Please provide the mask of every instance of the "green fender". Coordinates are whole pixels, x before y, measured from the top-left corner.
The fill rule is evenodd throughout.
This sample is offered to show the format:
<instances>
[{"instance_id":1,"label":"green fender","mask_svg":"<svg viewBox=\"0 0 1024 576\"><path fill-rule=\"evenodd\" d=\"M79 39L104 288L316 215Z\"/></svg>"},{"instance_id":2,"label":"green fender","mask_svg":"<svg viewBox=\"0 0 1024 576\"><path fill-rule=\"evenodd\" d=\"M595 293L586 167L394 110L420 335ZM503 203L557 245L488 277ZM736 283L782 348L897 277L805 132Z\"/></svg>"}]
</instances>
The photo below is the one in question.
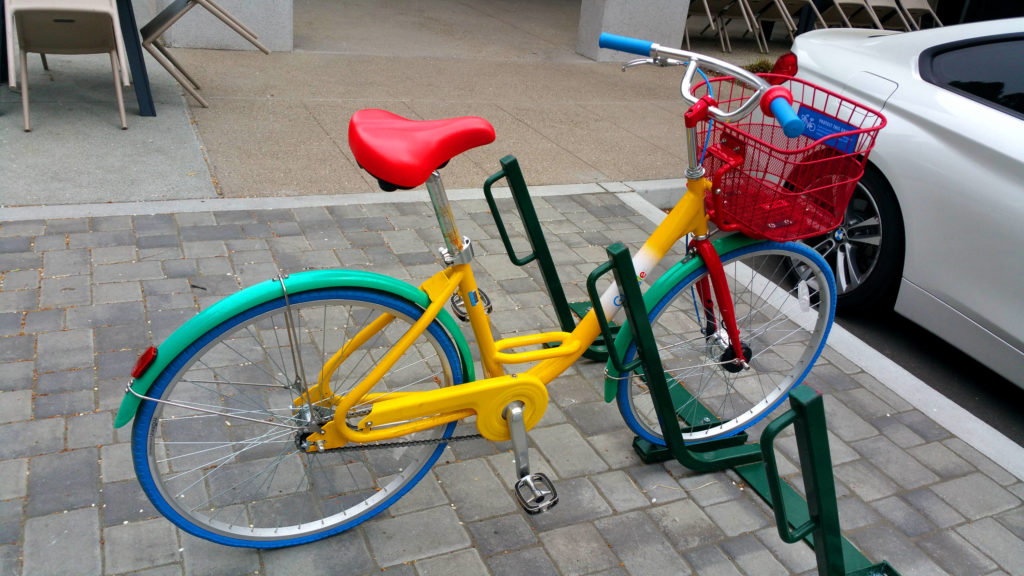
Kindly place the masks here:
<instances>
[{"instance_id":1,"label":"green fender","mask_svg":"<svg viewBox=\"0 0 1024 576\"><path fill-rule=\"evenodd\" d=\"M644 303L647 310L651 310L674 286L703 265L703 260L696 255L676 264L657 280L643 295ZM725 236L713 241L716 252L720 255L724 255L732 251L761 241L737 233ZM608 352L612 354L617 354L622 359L634 339L628 321L624 321L613 343L613 349ZM609 360L607 367L605 385L605 401L610 402L615 399L622 377Z\"/></svg>"},{"instance_id":2,"label":"green fender","mask_svg":"<svg viewBox=\"0 0 1024 576\"><path fill-rule=\"evenodd\" d=\"M143 375L129 383L131 391L145 395L155 380L172 361L193 342L205 333L227 320L253 307L283 296L281 281L273 279L247 288L224 299L196 315L175 331L159 346L156 359ZM401 297L426 309L430 303L428 295L417 287L402 281L380 274L356 270L333 269L301 272L286 277L284 283L289 295L317 289L350 287L371 289ZM460 353L466 382L473 381L475 377L471 353L461 330L446 310L442 309L437 319L453 339ZM127 390L115 419L115 427L120 427L132 420L141 402L139 398Z\"/></svg>"}]
</instances>

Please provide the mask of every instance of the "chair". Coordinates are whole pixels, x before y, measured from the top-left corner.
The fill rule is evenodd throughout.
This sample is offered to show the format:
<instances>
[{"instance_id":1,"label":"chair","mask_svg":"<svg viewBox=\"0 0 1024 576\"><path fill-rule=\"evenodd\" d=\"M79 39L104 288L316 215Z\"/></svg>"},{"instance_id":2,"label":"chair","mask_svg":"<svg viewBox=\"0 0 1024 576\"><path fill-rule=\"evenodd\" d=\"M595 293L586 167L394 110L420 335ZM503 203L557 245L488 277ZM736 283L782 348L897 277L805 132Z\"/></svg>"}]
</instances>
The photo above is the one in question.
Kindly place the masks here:
<instances>
[{"instance_id":1,"label":"chair","mask_svg":"<svg viewBox=\"0 0 1024 576\"><path fill-rule=\"evenodd\" d=\"M745 0L693 0L690 4L688 17L696 12L702 11L708 22L701 34L709 28L714 29L715 35L719 38L722 52L731 52L731 44L727 28L728 24L735 19L742 19L747 32L756 34L749 8ZM688 50L690 45L688 30L684 29L684 38ZM760 48L760 37L758 43Z\"/></svg>"},{"instance_id":2,"label":"chair","mask_svg":"<svg viewBox=\"0 0 1024 576\"><path fill-rule=\"evenodd\" d=\"M875 19L883 28L902 31L910 31L913 29L905 17L896 0L865 0L868 6ZM863 23L863 15L860 20L851 19L851 23L855 26L869 26ZM863 11L854 15L854 17L863 14Z\"/></svg>"},{"instance_id":3,"label":"chair","mask_svg":"<svg viewBox=\"0 0 1024 576\"><path fill-rule=\"evenodd\" d=\"M747 0L755 27L766 50L769 38L764 33L764 23L769 22L780 24L785 27L787 33L792 41L797 30L795 21L784 4L779 0Z\"/></svg>"},{"instance_id":4,"label":"chair","mask_svg":"<svg viewBox=\"0 0 1024 576\"><path fill-rule=\"evenodd\" d=\"M761 52L767 54L769 49L770 34L765 35L765 23L781 23L790 39L793 40L797 27L795 22L781 0L738 0L743 3L752 29Z\"/></svg>"},{"instance_id":5,"label":"chair","mask_svg":"<svg viewBox=\"0 0 1024 576\"><path fill-rule=\"evenodd\" d=\"M855 27L866 27L883 29L874 11L870 8L865 0L832 0L832 4L821 11L823 19L830 25L844 27L854 27L854 21L859 25ZM843 6L850 8L849 15Z\"/></svg>"},{"instance_id":6,"label":"chair","mask_svg":"<svg viewBox=\"0 0 1024 576\"><path fill-rule=\"evenodd\" d=\"M910 24L916 29L921 29L921 17L926 14L929 14L936 26L941 27L943 25L932 8L928 0L898 0L907 16Z\"/></svg>"},{"instance_id":7,"label":"chair","mask_svg":"<svg viewBox=\"0 0 1024 576\"><path fill-rule=\"evenodd\" d=\"M168 5L140 30L142 45L202 107L207 108L208 104L198 92L200 86L184 69L181 65L167 50L160 41L163 34L195 6L200 5L265 54L270 54L269 50L259 42L253 32L211 0L173 0Z\"/></svg>"},{"instance_id":8,"label":"chair","mask_svg":"<svg viewBox=\"0 0 1024 576\"><path fill-rule=\"evenodd\" d=\"M910 31L914 29L908 18L906 18L898 0L867 0L869 5L879 18L880 22L886 27L890 29L896 29L904 31Z\"/></svg>"},{"instance_id":9,"label":"chair","mask_svg":"<svg viewBox=\"0 0 1024 576\"><path fill-rule=\"evenodd\" d=\"M15 68L14 12L21 10L38 10L55 9L82 10L92 12L109 12L114 23L114 34L116 42L119 65L124 86L129 86L130 82L125 49L119 21L119 16L115 0L5 0L5 18L9 84L12 90L17 87L17 76L14 72ZM44 53L40 53L44 69L49 70Z\"/></svg>"},{"instance_id":10,"label":"chair","mask_svg":"<svg viewBox=\"0 0 1024 576\"><path fill-rule=\"evenodd\" d=\"M719 8L718 4L713 4L716 9L712 10L712 4L708 4L708 0L692 0L689 4L686 21L684 24L684 40L686 48L690 50L690 41L688 27L690 16L697 15L706 17L708 22L700 34L702 34L709 28L713 28L720 41L722 52L728 51L725 42L725 38L718 34L719 29L715 20L715 15Z\"/></svg>"},{"instance_id":11,"label":"chair","mask_svg":"<svg viewBox=\"0 0 1024 576\"><path fill-rule=\"evenodd\" d=\"M109 53L120 119L121 129L127 129L121 82L123 77L118 55L118 44L114 30L120 25L109 10L91 11L84 9L19 9L13 13L20 51L21 93L25 131L30 132L29 91L27 54L31 52L55 54L88 54ZM12 68L9 75L14 76Z\"/></svg>"},{"instance_id":12,"label":"chair","mask_svg":"<svg viewBox=\"0 0 1024 576\"><path fill-rule=\"evenodd\" d=\"M805 7L809 7L813 14L817 25L824 29L828 27L821 13L818 9L813 0L776 0L776 6L781 15L788 21L788 25L795 33L798 28L798 21L800 13Z\"/></svg>"},{"instance_id":13,"label":"chair","mask_svg":"<svg viewBox=\"0 0 1024 576\"><path fill-rule=\"evenodd\" d=\"M750 0L736 0L727 3L719 13L718 18L722 25L723 32L728 40L728 31L727 27L733 20L742 21L745 28L743 35L752 34L758 46L760 52L764 53L768 52L767 44L764 39L764 35L751 6ZM759 5L766 0L753 0Z\"/></svg>"}]
</instances>

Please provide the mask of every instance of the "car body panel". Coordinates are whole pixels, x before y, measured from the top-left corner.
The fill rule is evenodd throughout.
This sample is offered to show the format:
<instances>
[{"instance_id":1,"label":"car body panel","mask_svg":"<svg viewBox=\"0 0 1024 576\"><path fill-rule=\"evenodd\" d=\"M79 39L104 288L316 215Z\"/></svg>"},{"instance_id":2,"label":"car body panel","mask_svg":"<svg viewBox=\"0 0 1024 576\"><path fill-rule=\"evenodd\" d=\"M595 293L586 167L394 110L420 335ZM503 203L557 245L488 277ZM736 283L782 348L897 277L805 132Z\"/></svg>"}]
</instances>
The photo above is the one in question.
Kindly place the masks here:
<instances>
[{"instance_id":1,"label":"car body panel","mask_svg":"<svg viewBox=\"0 0 1024 576\"><path fill-rule=\"evenodd\" d=\"M919 66L921 54L929 48L971 38L1024 32L1024 19L1011 19L906 33L883 33L867 30L813 31L798 37L794 45L799 67L797 76L882 108L888 123L878 139L870 160L893 186L903 215L906 241L903 274L895 310L991 366L1018 385L1024 385L1024 298L1019 291L1024 275L1024 120L995 107L923 80ZM896 89L885 95L888 86Z\"/></svg>"},{"instance_id":2,"label":"car body panel","mask_svg":"<svg viewBox=\"0 0 1024 576\"><path fill-rule=\"evenodd\" d=\"M896 311L932 333L939 335L965 353L1009 380L1021 385L1018 381L1024 364L1024 351L985 329L953 308L905 279L902 279Z\"/></svg>"},{"instance_id":3,"label":"car body panel","mask_svg":"<svg viewBox=\"0 0 1024 576\"><path fill-rule=\"evenodd\" d=\"M898 84L892 80L867 71L859 71L848 79L848 86L856 87L856 101L882 112L888 101L898 88ZM852 91L849 87L845 89L848 93Z\"/></svg>"}]
</instances>

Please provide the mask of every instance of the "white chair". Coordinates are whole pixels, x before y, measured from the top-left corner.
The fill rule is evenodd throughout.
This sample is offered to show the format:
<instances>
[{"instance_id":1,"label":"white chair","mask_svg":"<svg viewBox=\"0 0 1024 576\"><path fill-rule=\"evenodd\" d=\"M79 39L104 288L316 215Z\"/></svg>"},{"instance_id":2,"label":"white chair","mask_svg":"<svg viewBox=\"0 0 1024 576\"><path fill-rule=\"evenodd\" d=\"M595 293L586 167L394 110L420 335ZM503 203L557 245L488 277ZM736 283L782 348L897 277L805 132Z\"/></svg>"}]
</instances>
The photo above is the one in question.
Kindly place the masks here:
<instances>
[{"instance_id":1,"label":"white chair","mask_svg":"<svg viewBox=\"0 0 1024 576\"><path fill-rule=\"evenodd\" d=\"M15 74L15 40L14 13L20 10L68 10L92 12L109 13L114 23L114 34L118 60L123 86L130 86L130 80L125 49L119 21L119 16L115 0L5 0L5 18L9 85L13 90L17 85L17 74ZM48 70L45 54L41 54L43 61L44 68Z\"/></svg>"},{"instance_id":2,"label":"white chair","mask_svg":"<svg viewBox=\"0 0 1024 576\"><path fill-rule=\"evenodd\" d=\"M913 29L906 19L896 0L865 0L876 19L884 28L889 29L903 31L910 31ZM855 26L865 27L865 24L860 24L851 17L851 23Z\"/></svg>"},{"instance_id":3,"label":"white chair","mask_svg":"<svg viewBox=\"0 0 1024 576\"><path fill-rule=\"evenodd\" d=\"M798 22L801 12L805 7L809 7L815 19L815 27L824 28L828 27L820 11L812 0L775 0L776 7L786 21L788 26L795 34L798 28Z\"/></svg>"},{"instance_id":4,"label":"white chair","mask_svg":"<svg viewBox=\"0 0 1024 576\"><path fill-rule=\"evenodd\" d=\"M31 52L57 54L88 54L109 53L122 130L127 128L121 82L122 75L118 55L118 45L114 30L119 27L118 21L107 10L97 11L64 8L66 9L17 9L13 14L20 52L21 95L24 119L24 131L30 132L29 90L27 54ZM13 68L10 74L13 82Z\"/></svg>"},{"instance_id":5,"label":"white chair","mask_svg":"<svg viewBox=\"0 0 1024 576\"><path fill-rule=\"evenodd\" d=\"M753 27L752 16L745 1L741 0L691 0L688 16L696 14L703 16L708 20L707 24L701 33L711 28L718 37L723 52L731 52L731 43L727 28L728 24L733 20L743 20L746 31L756 35ZM690 45L688 30L684 29L684 39L688 49ZM760 47L760 38L757 39Z\"/></svg>"},{"instance_id":6,"label":"white chair","mask_svg":"<svg viewBox=\"0 0 1024 576\"><path fill-rule=\"evenodd\" d=\"M900 0L900 3L906 14L911 25L916 29L920 29L921 17L926 14L930 15L936 27L942 27L943 25L932 8L928 0Z\"/></svg>"},{"instance_id":7,"label":"white chair","mask_svg":"<svg viewBox=\"0 0 1024 576\"><path fill-rule=\"evenodd\" d=\"M764 23L769 22L775 24L781 24L785 29L791 41L797 30L796 24L794 20L784 4L777 0L747 0L753 14L757 28L763 31L764 27ZM765 38L762 31L762 38L766 47L768 38Z\"/></svg>"},{"instance_id":8,"label":"white chair","mask_svg":"<svg viewBox=\"0 0 1024 576\"><path fill-rule=\"evenodd\" d=\"M847 27L867 27L879 29L884 29L874 12L867 4L866 0L832 0L832 4L821 11L823 18L830 26ZM845 11L844 6L851 8L849 14Z\"/></svg>"},{"instance_id":9,"label":"white chair","mask_svg":"<svg viewBox=\"0 0 1024 576\"><path fill-rule=\"evenodd\" d=\"M254 33L222 8L211 0L173 0L159 13L141 29L142 45L203 108L209 107L207 103L198 92L200 86L184 69L181 65L162 45L160 41L163 34L195 6L200 5L265 54L269 54L269 50L258 41Z\"/></svg>"}]
</instances>

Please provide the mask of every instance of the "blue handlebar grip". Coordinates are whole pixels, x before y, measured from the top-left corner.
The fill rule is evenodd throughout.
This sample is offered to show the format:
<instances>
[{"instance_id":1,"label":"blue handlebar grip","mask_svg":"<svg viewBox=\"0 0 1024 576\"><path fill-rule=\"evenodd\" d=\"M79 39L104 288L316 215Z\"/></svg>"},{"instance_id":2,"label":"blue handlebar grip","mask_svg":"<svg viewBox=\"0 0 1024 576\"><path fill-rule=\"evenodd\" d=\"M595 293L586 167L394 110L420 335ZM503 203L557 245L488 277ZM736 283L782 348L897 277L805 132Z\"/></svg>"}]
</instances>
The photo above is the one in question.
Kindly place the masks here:
<instances>
[{"instance_id":1,"label":"blue handlebar grip","mask_svg":"<svg viewBox=\"0 0 1024 576\"><path fill-rule=\"evenodd\" d=\"M638 55L643 56L650 56L653 42L643 40L629 37L606 33L601 33L599 40L599 47L611 49Z\"/></svg>"},{"instance_id":2,"label":"blue handlebar grip","mask_svg":"<svg viewBox=\"0 0 1024 576\"><path fill-rule=\"evenodd\" d=\"M784 97L777 97L771 102L770 107L773 115L781 126L787 137L794 138L802 134L804 130L804 123L794 111L790 103Z\"/></svg>"}]
</instances>

